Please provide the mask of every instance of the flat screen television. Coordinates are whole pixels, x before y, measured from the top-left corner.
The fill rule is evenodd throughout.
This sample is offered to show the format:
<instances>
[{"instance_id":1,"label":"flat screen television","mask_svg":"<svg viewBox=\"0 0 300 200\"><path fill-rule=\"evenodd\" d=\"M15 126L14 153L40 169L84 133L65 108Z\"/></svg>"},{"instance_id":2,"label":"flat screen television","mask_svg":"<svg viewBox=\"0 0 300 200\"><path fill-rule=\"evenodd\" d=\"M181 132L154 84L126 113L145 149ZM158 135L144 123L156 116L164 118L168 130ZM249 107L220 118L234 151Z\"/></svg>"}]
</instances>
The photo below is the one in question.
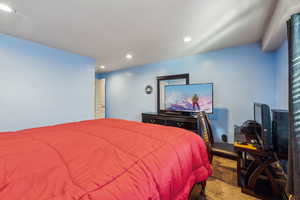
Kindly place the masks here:
<instances>
[{"instance_id":1,"label":"flat screen television","mask_svg":"<svg viewBox=\"0 0 300 200\"><path fill-rule=\"evenodd\" d=\"M213 112L213 84L211 83L207 83L205 84L201 84L179 85L169 85L165 86L165 105L166 111L170 111L191 112L197 112L204 111L208 114L214 113Z\"/></svg>"}]
</instances>

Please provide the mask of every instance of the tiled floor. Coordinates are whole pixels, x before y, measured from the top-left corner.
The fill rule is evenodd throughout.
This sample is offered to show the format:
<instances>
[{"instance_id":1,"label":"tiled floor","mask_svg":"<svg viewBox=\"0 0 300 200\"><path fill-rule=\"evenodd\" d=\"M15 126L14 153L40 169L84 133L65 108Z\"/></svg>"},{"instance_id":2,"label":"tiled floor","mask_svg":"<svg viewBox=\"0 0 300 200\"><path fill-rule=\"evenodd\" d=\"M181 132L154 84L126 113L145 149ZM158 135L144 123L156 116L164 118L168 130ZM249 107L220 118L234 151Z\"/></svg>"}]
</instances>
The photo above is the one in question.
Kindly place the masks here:
<instances>
[{"instance_id":1,"label":"tiled floor","mask_svg":"<svg viewBox=\"0 0 300 200\"><path fill-rule=\"evenodd\" d=\"M237 186L236 166L236 162L231 160L222 158L220 157L214 156L213 167L213 173L212 177L210 177L207 183L206 194L206 200L255 200L258 199L243 193L242 194L240 187Z\"/></svg>"},{"instance_id":2,"label":"tiled floor","mask_svg":"<svg viewBox=\"0 0 300 200\"><path fill-rule=\"evenodd\" d=\"M209 200L255 200L258 199L240 192L241 190L240 188L229 184L213 177L211 177L208 182L206 193L206 199Z\"/></svg>"}]
</instances>

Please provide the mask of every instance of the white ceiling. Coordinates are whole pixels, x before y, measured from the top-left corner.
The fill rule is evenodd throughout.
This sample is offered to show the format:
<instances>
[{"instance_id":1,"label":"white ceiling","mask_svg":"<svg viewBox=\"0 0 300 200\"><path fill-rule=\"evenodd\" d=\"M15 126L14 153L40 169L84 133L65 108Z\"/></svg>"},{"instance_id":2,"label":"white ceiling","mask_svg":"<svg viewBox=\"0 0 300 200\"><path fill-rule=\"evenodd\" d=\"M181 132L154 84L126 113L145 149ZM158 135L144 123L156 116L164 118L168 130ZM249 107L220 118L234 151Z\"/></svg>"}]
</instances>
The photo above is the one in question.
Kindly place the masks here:
<instances>
[{"instance_id":1,"label":"white ceiling","mask_svg":"<svg viewBox=\"0 0 300 200\"><path fill-rule=\"evenodd\" d=\"M190 55L213 50L260 41L264 35L277 1L273 0L69 0L65 1L59 0L42 1L38 0L0 0L12 6L17 10L16 16L0 12L0 33L12 35L43 44L97 59L97 65L107 65L106 71L108 71L155 62L167 59ZM187 35L191 36L193 40L187 44L183 42L183 37ZM131 53L134 58L128 62L125 58L125 53Z\"/></svg>"},{"instance_id":2,"label":"white ceiling","mask_svg":"<svg viewBox=\"0 0 300 200\"><path fill-rule=\"evenodd\" d=\"M287 35L287 28L286 30L287 25L286 23L289 19L292 14L299 13L300 11L300 0L278 0L278 2L276 6L276 8L271 18L271 20L263 38L262 43L262 49L265 51L275 50L276 49L281 45L282 41L286 39Z\"/></svg>"}]
</instances>

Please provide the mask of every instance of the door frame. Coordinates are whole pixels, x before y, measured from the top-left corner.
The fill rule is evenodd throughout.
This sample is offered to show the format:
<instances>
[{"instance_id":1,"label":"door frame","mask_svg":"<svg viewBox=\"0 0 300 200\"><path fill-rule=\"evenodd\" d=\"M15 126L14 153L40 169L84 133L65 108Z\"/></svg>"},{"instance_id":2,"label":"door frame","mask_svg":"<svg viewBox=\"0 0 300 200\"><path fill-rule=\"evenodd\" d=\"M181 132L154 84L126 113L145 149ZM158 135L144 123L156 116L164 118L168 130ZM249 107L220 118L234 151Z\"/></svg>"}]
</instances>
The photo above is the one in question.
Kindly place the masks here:
<instances>
[{"instance_id":1,"label":"door frame","mask_svg":"<svg viewBox=\"0 0 300 200\"><path fill-rule=\"evenodd\" d=\"M105 90L104 93L105 97L104 98L104 102L105 106L104 107L105 111L104 113L104 117L105 119L107 115L106 112L106 97L107 93L106 91L107 89L106 84L107 86L106 82L106 78L104 77L102 78L97 78L96 77L94 86L95 88L94 106L94 118L97 119L96 116L97 101L96 97L97 99L97 92L96 81L99 80L103 79L105 83L104 90Z\"/></svg>"}]
</instances>

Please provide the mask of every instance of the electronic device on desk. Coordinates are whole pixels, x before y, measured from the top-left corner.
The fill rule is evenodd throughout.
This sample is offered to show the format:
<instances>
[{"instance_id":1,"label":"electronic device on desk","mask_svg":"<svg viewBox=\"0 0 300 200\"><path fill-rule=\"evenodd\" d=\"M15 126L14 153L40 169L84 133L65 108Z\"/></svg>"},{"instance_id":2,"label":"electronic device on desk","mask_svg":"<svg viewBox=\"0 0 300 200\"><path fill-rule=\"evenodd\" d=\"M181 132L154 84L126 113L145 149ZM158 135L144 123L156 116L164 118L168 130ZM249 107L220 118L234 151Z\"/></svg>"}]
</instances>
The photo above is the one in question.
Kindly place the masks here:
<instances>
[{"instance_id":1,"label":"electronic device on desk","mask_svg":"<svg viewBox=\"0 0 300 200\"><path fill-rule=\"evenodd\" d=\"M238 137L239 135L237 142L239 144L245 145L249 144L257 148L263 148L263 142L261 138L262 132L262 126L258 123L255 121L251 120L247 120L247 121L243 123L241 127L239 127L240 134L239 132Z\"/></svg>"},{"instance_id":2,"label":"electronic device on desk","mask_svg":"<svg viewBox=\"0 0 300 200\"><path fill-rule=\"evenodd\" d=\"M254 104L254 120L261 125L262 129L261 132L261 137L263 149L267 151L273 149L273 143L272 132L271 119L270 110L269 106L265 104L255 103Z\"/></svg>"},{"instance_id":3,"label":"electronic device on desk","mask_svg":"<svg viewBox=\"0 0 300 200\"><path fill-rule=\"evenodd\" d=\"M254 104L254 117L255 121L261 124L262 128L262 135L261 135L264 147L264 150L271 150L275 152L279 157L283 158L287 158L288 152L288 134L289 130L288 123L288 111L286 110L272 110L272 116L273 120L271 120L271 114L269 106L265 104L255 103Z\"/></svg>"},{"instance_id":4,"label":"electronic device on desk","mask_svg":"<svg viewBox=\"0 0 300 200\"><path fill-rule=\"evenodd\" d=\"M273 121L272 122L272 127L273 141L274 151L277 155L280 161L279 163L286 174L287 174L288 162L287 164L288 156L288 137L289 133L288 120L288 111L286 110L272 110Z\"/></svg>"},{"instance_id":5,"label":"electronic device on desk","mask_svg":"<svg viewBox=\"0 0 300 200\"><path fill-rule=\"evenodd\" d=\"M207 115L213 113L213 83L208 83L206 84L200 84L178 85L169 85L165 86L165 96L164 100L165 106L165 112L173 114L178 113L182 115L195 115L201 111L205 111Z\"/></svg>"},{"instance_id":6,"label":"electronic device on desk","mask_svg":"<svg viewBox=\"0 0 300 200\"><path fill-rule=\"evenodd\" d=\"M288 124L288 111L286 110L272 110L273 121L272 124L272 130L273 138L274 150L279 154L288 154L288 129L289 131Z\"/></svg>"}]
</instances>

